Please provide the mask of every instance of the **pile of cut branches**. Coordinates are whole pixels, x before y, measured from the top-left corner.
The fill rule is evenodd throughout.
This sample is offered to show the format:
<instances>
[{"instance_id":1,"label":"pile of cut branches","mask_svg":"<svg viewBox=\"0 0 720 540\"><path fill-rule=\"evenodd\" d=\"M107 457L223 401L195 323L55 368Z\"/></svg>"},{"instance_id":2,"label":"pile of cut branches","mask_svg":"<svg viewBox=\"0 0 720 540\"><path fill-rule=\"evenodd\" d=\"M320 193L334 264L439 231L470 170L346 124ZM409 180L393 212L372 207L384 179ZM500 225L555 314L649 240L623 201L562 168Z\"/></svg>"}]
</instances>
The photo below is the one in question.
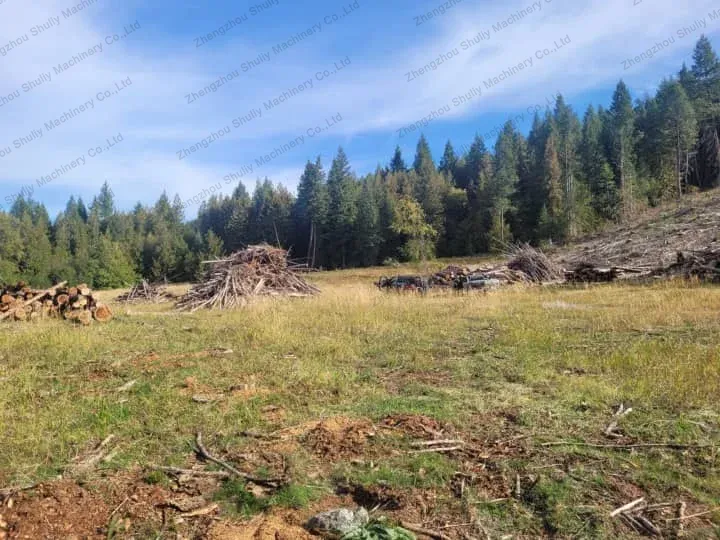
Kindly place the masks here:
<instances>
[{"instance_id":1,"label":"pile of cut branches","mask_svg":"<svg viewBox=\"0 0 720 540\"><path fill-rule=\"evenodd\" d=\"M189 292L178 300L176 309L193 312L202 309L228 309L246 305L251 298L262 296L291 297L305 297L318 294L319 289L305 281L288 262L288 255L285 250L265 245L256 245L235 253L225 259L202 262L209 266L201 282L193 286Z\"/></svg>"},{"instance_id":2,"label":"pile of cut branches","mask_svg":"<svg viewBox=\"0 0 720 540\"><path fill-rule=\"evenodd\" d=\"M175 300L176 296L167 291L167 285L164 283L151 283L143 279L141 282L136 284L127 292L117 297L117 301L123 303L138 303L143 302L160 303Z\"/></svg>"},{"instance_id":3,"label":"pile of cut branches","mask_svg":"<svg viewBox=\"0 0 720 540\"><path fill-rule=\"evenodd\" d=\"M695 251L684 253L678 252L676 258L676 262L663 269L656 272L656 274L673 277L682 277L686 279L696 279L708 282L720 282L720 250L714 249Z\"/></svg>"},{"instance_id":4,"label":"pile of cut branches","mask_svg":"<svg viewBox=\"0 0 720 540\"><path fill-rule=\"evenodd\" d=\"M67 281L45 290L35 290L31 288L24 282L20 282L13 286L0 287L0 321L10 319L17 321L35 320L46 317L54 317L72 321L88 326L94 320L101 322L108 322L112 317L112 313L107 306L98 302L89 288L84 284L73 287L67 287Z\"/></svg>"},{"instance_id":5,"label":"pile of cut branches","mask_svg":"<svg viewBox=\"0 0 720 540\"><path fill-rule=\"evenodd\" d=\"M556 281L565 279L564 272L562 268L556 264L541 251L527 244L522 244L511 246L508 255L511 259L507 266L511 270L523 273L529 281L539 283Z\"/></svg>"}]
</instances>

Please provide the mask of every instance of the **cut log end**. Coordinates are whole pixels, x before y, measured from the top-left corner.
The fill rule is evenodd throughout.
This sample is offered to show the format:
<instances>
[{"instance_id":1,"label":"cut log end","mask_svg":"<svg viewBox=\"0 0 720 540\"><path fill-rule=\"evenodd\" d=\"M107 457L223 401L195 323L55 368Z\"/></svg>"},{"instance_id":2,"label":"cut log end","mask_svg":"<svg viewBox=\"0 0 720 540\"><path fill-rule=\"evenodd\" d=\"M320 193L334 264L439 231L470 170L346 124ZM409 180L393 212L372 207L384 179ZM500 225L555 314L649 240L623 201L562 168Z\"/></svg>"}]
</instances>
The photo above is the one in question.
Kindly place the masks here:
<instances>
[{"instance_id":1,"label":"cut log end","mask_svg":"<svg viewBox=\"0 0 720 540\"><path fill-rule=\"evenodd\" d=\"M113 317L112 313L110 309L107 305L103 304L97 304L94 310L93 315L95 319L99 322L106 322L111 321Z\"/></svg>"}]
</instances>

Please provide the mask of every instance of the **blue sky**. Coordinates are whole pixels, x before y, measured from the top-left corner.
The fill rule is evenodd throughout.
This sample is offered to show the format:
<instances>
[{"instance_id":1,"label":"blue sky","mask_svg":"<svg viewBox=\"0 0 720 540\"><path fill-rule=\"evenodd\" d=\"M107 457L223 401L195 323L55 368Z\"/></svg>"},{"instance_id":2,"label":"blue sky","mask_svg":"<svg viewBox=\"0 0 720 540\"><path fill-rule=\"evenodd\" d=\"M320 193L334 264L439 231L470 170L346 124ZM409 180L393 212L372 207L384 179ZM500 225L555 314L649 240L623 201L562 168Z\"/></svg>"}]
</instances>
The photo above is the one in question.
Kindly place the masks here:
<instances>
[{"instance_id":1,"label":"blue sky","mask_svg":"<svg viewBox=\"0 0 720 540\"><path fill-rule=\"evenodd\" d=\"M339 145L345 148L358 175L388 162L397 143L411 162L420 131L425 132L437 160L448 137L459 150L477 133L488 134L488 147L494 142L493 130L510 118L526 133L534 110L543 108L560 91L581 115L589 103L607 104L617 79L623 77L636 97L654 90L662 77L676 72L683 60L688 61L699 34L708 34L716 46L720 20L709 15L719 6L713 0L539 0L381 1L369 0L291 2L287 0L224 1L1 0L0 9L0 204L5 210L18 193L30 194L55 214L72 193L91 199L105 179L112 185L119 206L127 210L136 202L153 203L163 190L188 200L212 188L230 194L239 176L250 191L263 176L294 189L306 160L320 154L327 166ZM197 204L188 204L186 218L196 216ZM644 53L639 62L625 62Z\"/></svg>"}]
</instances>

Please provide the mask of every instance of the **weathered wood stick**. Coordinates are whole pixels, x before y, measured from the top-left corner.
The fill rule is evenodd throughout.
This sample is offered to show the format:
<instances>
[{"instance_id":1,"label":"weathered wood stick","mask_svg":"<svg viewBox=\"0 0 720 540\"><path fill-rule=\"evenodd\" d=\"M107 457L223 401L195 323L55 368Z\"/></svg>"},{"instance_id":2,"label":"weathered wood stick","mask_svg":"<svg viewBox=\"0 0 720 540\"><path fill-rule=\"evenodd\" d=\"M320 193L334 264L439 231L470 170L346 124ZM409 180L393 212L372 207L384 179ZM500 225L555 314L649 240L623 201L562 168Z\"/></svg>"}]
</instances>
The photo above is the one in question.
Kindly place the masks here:
<instances>
[{"instance_id":1,"label":"weathered wood stick","mask_svg":"<svg viewBox=\"0 0 720 540\"><path fill-rule=\"evenodd\" d=\"M565 441L554 441L550 442L542 443L541 446L549 447L550 446L577 446L594 448L617 449L650 448L656 448L691 449L715 448L719 445L713 444L686 444L670 442L662 443L645 443L618 445L608 444L596 444L583 442Z\"/></svg>"},{"instance_id":2,"label":"weathered wood stick","mask_svg":"<svg viewBox=\"0 0 720 540\"><path fill-rule=\"evenodd\" d=\"M263 479L252 476L239 470L233 466L211 455L204 446L202 440L202 435L199 431L196 435L196 453L203 459L216 464L233 474L248 481L258 485L276 488L285 483L280 479Z\"/></svg>"},{"instance_id":3,"label":"weathered wood stick","mask_svg":"<svg viewBox=\"0 0 720 540\"><path fill-rule=\"evenodd\" d=\"M624 513L640 505L645 501L644 497L635 500L614 510L610 513L610 517L615 517L620 514Z\"/></svg>"},{"instance_id":4,"label":"weathered wood stick","mask_svg":"<svg viewBox=\"0 0 720 540\"><path fill-rule=\"evenodd\" d=\"M402 521L400 522L400 526L412 532L426 536L435 540L451 540L449 537L439 532L427 529L422 527L422 526Z\"/></svg>"}]
</instances>

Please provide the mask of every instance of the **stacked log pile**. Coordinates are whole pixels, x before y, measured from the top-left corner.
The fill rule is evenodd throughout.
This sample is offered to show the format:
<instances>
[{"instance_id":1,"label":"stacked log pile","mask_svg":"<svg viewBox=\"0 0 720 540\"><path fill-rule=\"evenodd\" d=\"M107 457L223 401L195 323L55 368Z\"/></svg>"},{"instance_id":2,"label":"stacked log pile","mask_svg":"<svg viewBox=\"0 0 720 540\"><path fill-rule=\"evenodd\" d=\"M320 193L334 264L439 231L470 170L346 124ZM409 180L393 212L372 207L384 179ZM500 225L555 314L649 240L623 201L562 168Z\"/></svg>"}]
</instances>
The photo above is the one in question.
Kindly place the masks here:
<instances>
[{"instance_id":1,"label":"stacked log pile","mask_svg":"<svg viewBox=\"0 0 720 540\"><path fill-rule=\"evenodd\" d=\"M176 305L177 309L192 312L202 309L226 309L244 306L253 298L263 296L286 297L305 297L318 294L319 289L305 281L288 261L288 254L285 250L265 245L256 245L235 253L225 259L202 262L209 266L202 281L192 287L188 293L179 299Z\"/></svg>"},{"instance_id":2,"label":"stacked log pile","mask_svg":"<svg viewBox=\"0 0 720 540\"><path fill-rule=\"evenodd\" d=\"M459 279L470 275L474 272L468 267L464 267L455 265L451 265L435 273L430 279L430 283L436 287L456 287Z\"/></svg>"},{"instance_id":3,"label":"stacked log pile","mask_svg":"<svg viewBox=\"0 0 720 540\"><path fill-rule=\"evenodd\" d=\"M84 325L90 325L92 321L107 322L112 318L112 313L106 305L99 303L85 283L71 288L64 282L45 290L34 290L22 281L15 285L0 288L0 320L30 321L48 317L61 318Z\"/></svg>"},{"instance_id":4,"label":"stacked log pile","mask_svg":"<svg viewBox=\"0 0 720 540\"><path fill-rule=\"evenodd\" d=\"M117 301L123 303L139 303L143 302L156 303L168 302L176 299L175 295L167 291L166 283L151 283L143 279L142 282L136 284L127 292L117 297Z\"/></svg>"}]
</instances>

